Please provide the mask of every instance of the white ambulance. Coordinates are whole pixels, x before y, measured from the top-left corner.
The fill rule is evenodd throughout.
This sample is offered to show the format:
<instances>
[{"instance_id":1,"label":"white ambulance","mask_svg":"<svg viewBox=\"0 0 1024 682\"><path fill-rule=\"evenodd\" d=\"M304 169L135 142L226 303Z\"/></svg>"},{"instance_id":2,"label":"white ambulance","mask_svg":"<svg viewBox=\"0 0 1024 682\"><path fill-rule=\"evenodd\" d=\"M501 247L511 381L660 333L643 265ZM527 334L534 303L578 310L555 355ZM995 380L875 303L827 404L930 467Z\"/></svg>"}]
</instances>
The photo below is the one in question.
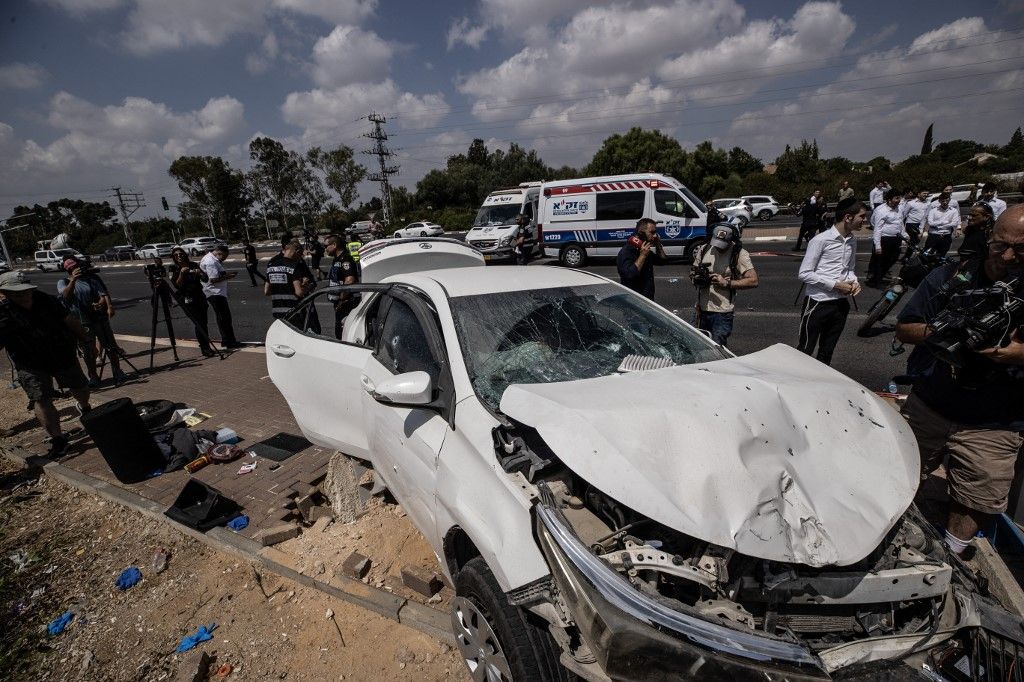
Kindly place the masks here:
<instances>
[{"instance_id":1,"label":"white ambulance","mask_svg":"<svg viewBox=\"0 0 1024 682\"><path fill-rule=\"evenodd\" d=\"M541 185L537 217L537 236L545 256L557 257L564 266L583 267L590 257L615 256L633 233L639 218L649 217L657 222L659 234L667 255L691 259L694 249L707 240L707 210L703 202L680 182L669 176L652 173L639 173L627 175L586 178L546 182Z\"/></svg>"},{"instance_id":2,"label":"white ambulance","mask_svg":"<svg viewBox=\"0 0 1024 682\"><path fill-rule=\"evenodd\" d=\"M516 262L513 250L518 233L517 218L520 214L526 215L530 220L527 231L524 247L531 256L537 248L536 226L537 204L542 182L527 182L513 188L494 191L486 197L475 218L473 226L466 236L466 242L481 252L487 262L503 261Z\"/></svg>"}]
</instances>

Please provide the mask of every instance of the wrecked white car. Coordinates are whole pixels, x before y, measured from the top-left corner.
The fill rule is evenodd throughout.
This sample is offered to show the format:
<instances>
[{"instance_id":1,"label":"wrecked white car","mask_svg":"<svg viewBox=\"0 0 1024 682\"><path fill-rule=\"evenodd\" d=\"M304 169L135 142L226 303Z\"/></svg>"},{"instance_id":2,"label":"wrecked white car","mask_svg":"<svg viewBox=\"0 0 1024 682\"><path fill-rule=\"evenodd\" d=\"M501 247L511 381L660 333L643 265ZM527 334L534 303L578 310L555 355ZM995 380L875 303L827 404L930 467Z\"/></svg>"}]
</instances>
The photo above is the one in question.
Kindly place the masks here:
<instances>
[{"instance_id":1,"label":"wrecked white car","mask_svg":"<svg viewBox=\"0 0 1024 682\"><path fill-rule=\"evenodd\" d=\"M1022 624L987 596L978 579L946 550L911 502L920 476L914 436L897 413L859 384L782 344L742 357L734 357L672 314L627 289L587 272L545 267L486 269L478 252L451 240L400 240L366 246L361 260L368 283L340 288L345 297L362 297L346 320L341 342L300 331L311 307L326 315L326 291L312 296L268 330L268 370L309 440L368 460L432 546L456 590L452 625L474 680L604 680L1019 679L1024 669Z\"/></svg>"}]
</instances>

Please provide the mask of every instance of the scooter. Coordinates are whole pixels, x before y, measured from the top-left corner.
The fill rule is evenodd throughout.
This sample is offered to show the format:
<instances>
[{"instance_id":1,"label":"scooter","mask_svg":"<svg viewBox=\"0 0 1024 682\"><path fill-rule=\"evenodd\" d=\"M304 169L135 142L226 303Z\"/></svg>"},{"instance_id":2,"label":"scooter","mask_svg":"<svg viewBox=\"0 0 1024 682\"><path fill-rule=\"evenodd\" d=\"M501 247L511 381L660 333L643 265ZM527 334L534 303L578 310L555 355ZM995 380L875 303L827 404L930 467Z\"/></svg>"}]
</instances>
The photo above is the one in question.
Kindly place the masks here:
<instances>
[{"instance_id":1,"label":"scooter","mask_svg":"<svg viewBox=\"0 0 1024 682\"><path fill-rule=\"evenodd\" d=\"M874 325L883 321L909 290L918 286L931 271L951 261L950 257L940 256L931 250L916 246L909 246L902 259L899 272L879 298L867 311L867 317L857 330L858 337L870 337Z\"/></svg>"}]
</instances>

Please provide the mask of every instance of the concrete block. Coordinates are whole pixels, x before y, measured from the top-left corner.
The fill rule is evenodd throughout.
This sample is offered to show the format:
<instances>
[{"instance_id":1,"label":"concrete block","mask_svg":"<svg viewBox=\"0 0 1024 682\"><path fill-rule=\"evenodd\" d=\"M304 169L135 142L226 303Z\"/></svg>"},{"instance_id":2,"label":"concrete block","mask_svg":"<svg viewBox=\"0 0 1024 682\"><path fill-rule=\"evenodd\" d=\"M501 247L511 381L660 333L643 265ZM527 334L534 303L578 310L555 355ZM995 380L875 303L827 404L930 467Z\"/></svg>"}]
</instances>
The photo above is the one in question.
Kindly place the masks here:
<instances>
[{"instance_id":1,"label":"concrete block","mask_svg":"<svg viewBox=\"0 0 1024 682\"><path fill-rule=\"evenodd\" d=\"M316 493L315 488L311 494L299 496L295 500L296 507L304 519L308 523L312 523L310 517L312 510L318 505L314 497Z\"/></svg>"},{"instance_id":2,"label":"concrete block","mask_svg":"<svg viewBox=\"0 0 1024 682\"><path fill-rule=\"evenodd\" d=\"M260 534L260 541L264 547L274 545L296 537L300 534L300 528L294 524L282 524L262 530Z\"/></svg>"},{"instance_id":3,"label":"concrete block","mask_svg":"<svg viewBox=\"0 0 1024 682\"><path fill-rule=\"evenodd\" d=\"M178 666L175 678L175 682L204 682L207 678L207 671L211 660L209 654L204 651L193 651L185 653Z\"/></svg>"},{"instance_id":4,"label":"concrete block","mask_svg":"<svg viewBox=\"0 0 1024 682\"><path fill-rule=\"evenodd\" d=\"M320 506L313 507L307 519L311 523L315 525L319 523L323 519L327 519L327 523L328 523L334 520L334 514L332 509L327 506L320 505ZM326 526L325 523L321 529Z\"/></svg>"},{"instance_id":5,"label":"concrete block","mask_svg":"<svg viewBox=\"0 0 1024 682\"><path fill-rule=\"evenodd\" d=\"M341 573L346 576L353 579L360 580L368 573L371 566L371 560L358 552L352 552L345 560L342 564Z\"/></svg>"},{"instance_id":6,"label":"concrete block","mask_svg":"<svg viewBox=\"0 0 1024 682\"><path fill-rule=\"evenodd\" d=\"M977 537L972 541L975 548L975 554L970 563L983 575L988 579L990 591L1006 609L1020 617L1024 617L1024 592L1003 560L985 538Z\"/></svg>"},{"instance_id":7,"label":"concrete block","mask_svg":"<svg viewBox=\"0 0 1024 682\"><path fill-rule=\"evenodd\" d=\"M442 588L443 584L438 575L433 571L417 566L406 566L402 568L401 573L403 584L410 589L428 598L432 596Z\"/></svg>"},{"instance_id":8,"label":"concrete block","mask_svg":"<svg viewBox=\"0 0 1024 682\"><path fill-rule=\"evenodd\" d=\"M336 451L330 458L325 479L321 485L324 494L330 502L336 520L346 523L354 522L365 510L365 506L360 496L358 481L353 472L352 460L342 453Z\"/></svg>"},{"instance_id":9,"label":"concrete block","mask_svg":"<svg viewBox=\"0 0 1024 682\"><path fill-rule=\"evenodd\" d=\"M333 521L333 516L319 516L313 524L310 532L317 533L325 532L327 528Z\"/></svg>"}]
</instances>

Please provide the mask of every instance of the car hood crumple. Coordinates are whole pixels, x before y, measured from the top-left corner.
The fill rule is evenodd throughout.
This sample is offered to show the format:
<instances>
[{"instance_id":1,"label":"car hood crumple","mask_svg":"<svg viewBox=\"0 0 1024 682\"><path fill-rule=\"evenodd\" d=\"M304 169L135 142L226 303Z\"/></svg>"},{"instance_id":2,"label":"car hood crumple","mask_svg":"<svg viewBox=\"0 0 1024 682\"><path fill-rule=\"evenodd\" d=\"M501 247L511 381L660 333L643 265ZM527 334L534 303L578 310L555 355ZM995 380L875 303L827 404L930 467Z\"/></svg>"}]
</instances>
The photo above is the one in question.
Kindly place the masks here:
<instances>
[{"instance_id":1,"label":"car hood crumple","mask_svg":"<svg viewBox=\"0 0 1024 682\"><path fill-rule=\"evenodd\" d=\"M920 466L916 441L902 417L878 397L850 379L786 345L779 344L754 354L706 363L560 383L511 385L503 394L499 409L510 418L536 429L545 442L569 469L619 502L660 523L691 536L753 557L816 566L855 564L875 549L909 506L919 483Z\"/></svg>"}]
</instances>

